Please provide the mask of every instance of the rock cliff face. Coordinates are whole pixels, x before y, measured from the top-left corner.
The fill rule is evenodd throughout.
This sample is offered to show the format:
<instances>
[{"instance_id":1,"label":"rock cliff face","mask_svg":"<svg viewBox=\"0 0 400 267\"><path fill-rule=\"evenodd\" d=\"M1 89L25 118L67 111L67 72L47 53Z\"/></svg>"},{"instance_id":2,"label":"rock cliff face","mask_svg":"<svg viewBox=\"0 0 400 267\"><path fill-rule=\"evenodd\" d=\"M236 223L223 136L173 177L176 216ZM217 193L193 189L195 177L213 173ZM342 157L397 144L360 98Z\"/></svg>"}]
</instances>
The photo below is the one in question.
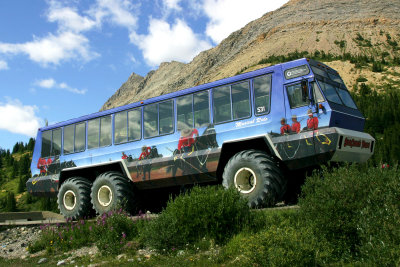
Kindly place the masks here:
<instances>
[{"instance_id":1,"label":"rock cliff face","mask_svg":"<svg viewBox=\"0 0 400 267\"><path fill-rule=\"evenodd\" d=\"M290 52L296 51L304 51L313 52L317 50L337 54L350 53L354 55L377 55L383 51L387 51L392 56L397 55L398 51L390 47L387 42L388 35L400 43L400 1L394 0L292 0L279 9L268 13L235 32L224 40L216 47L200 53L188 64L176 62L162 63L157 70L149 72L145 78L133 73L129 78L103 106L101 110L108 109L190 87L231 76L244 69L251 70L264 66L257 64L260 60L272 55L286 55ZM332 67L336 68L351 89L351 82L361 73L341 73L353 69L336 61ZM361 45L356 36L361 36L370 42L371 46ZM338 45L340 41L345 41L343 46Z\"/></svg>"}]
</instances>

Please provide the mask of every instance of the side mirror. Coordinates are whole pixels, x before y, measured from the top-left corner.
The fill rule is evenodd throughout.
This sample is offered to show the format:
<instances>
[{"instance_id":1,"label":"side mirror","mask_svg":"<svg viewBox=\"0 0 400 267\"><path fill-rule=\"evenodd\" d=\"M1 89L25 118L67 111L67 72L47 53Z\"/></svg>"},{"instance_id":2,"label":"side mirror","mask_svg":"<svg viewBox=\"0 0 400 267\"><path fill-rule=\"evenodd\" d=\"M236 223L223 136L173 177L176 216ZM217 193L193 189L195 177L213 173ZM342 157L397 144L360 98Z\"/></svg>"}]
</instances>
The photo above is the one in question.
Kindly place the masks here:
<instances>
[{"instance_id":1,"label":"side mirror","mask_svg":"<svg viewBox=\"0 0 400 267\"><path fill-rule=\"evenodd\" d=\"M308 89L308 85L307 80L302 80L301 83L302 94L302 98L303 102L306 102L309 97L307 96L309 96Z\"/></svg>"}]
</instances>

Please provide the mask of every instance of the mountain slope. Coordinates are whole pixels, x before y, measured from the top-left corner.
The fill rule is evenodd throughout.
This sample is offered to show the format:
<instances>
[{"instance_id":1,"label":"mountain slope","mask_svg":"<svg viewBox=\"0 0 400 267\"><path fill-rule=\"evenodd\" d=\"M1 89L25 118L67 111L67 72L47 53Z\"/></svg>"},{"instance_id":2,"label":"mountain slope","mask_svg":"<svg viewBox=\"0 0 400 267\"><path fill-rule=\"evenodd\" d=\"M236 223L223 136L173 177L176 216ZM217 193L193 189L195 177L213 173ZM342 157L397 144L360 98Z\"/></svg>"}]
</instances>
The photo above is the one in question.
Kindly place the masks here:
<instances>
[{"instance_id":1,"label":"mountain slope","mask_svg":"<svg viewBox=\"0 0 400 267\"><path fill-rule=\"evenodd\" d=\"M294 51L304 51L313 52L317 50L337 54L366 55L372 57L379 57L384 52L388 53L388 57L394 58L400 54L393 43L400 42L400 1L396 0L377 1L373 0L323 0L319 1L303 0L292 0L278 10L268 13L235 32L224 40L216 47L202 52L187 64L176 62L162 63L158 69L147 74L145 78L133 73L126 83L103 105L102 110L111 108L216 80L231 76L244 69L248 70L263 67L257 64L261 59L273 55L285 55ZM352 75L346 72L347 76L343 77L350 89L355 79L361 75L357 69ZM341 72L354 67L344 66L338 62L333 67ZM399 69L393 69L391 73L398 73ZM369 78L372 73L362 73Z\"/></svg>"}]
</instances>

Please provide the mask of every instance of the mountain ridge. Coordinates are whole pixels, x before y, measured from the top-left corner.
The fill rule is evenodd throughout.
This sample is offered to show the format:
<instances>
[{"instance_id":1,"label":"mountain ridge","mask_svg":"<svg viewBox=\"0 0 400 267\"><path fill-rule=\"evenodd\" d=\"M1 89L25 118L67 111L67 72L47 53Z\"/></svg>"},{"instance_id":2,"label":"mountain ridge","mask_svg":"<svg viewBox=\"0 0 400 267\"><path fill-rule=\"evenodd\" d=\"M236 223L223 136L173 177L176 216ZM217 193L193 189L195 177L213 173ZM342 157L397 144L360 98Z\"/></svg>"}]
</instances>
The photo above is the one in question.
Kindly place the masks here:
<instances>
[{"instance_id":1,"label":"mountain ridge","mask_svg":"<svg viewBox=\"0 0 400 267\"><path fill-rule=\"evenodd\" d=\"M392 0L384 1L373 1L361 0L340 1L324 0L316 2L308 0L292 0L287 3L277 10L267 13L260 18L249 23L239 30L232 33L217 46L200 53L189 63L183 63L174 61L161 63L158 69L151 71L144 77L133 73L129 78L103 106L100 110L104 110L130 103L232 76L244 69L250 70L264 66L256 64L262 59L272 55L284 55L296 51L304 51L313 52L317 50L337 54L350 53L354 55L364 54L369 56L387 51L392 58L398 55L398 51L392 50L387 45L387 36L391 36L398 41L400 34L400 2ZM348 87L352 87L351 81L355 80L355 75L360 75L356 72L350 77L343 77ZM357 40L358 35L369 42L373 47L364 46ZM341 74L341 66L337 66L340 74ZM341 42L342 46L337 44Z\"/></svg>"}]
</instances>

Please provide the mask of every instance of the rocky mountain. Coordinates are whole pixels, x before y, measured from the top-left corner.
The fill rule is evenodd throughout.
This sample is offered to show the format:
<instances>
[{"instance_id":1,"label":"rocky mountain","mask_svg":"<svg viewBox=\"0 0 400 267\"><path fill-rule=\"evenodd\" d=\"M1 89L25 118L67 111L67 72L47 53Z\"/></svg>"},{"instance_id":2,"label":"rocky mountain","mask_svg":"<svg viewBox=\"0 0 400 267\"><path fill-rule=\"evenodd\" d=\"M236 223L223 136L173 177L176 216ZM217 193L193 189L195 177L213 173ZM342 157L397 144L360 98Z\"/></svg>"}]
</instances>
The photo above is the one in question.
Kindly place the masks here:
<instances>
[{"instance_id":1,"label":"rocky mountain","mask_svg":"<svg viewBox=\"0 0 400 267\"><path fill-rule=\"evenodd\" d=\"M144 78L134 73L129 78L103 106L102 110L108 109L141 100L235 75L243 70L248 71L266 66L259 61L273 55L286 55L291 52L298 51L305 51L312 53L318 50L336 55L345 54L395 58L400 56L398 44L400 40L400 0L292 0L279 9L268 13L256 20L251 22L241 29L233 33L214 48L202 52L189 63L171 62L161 64L157 70L149 72ZM373 73L368 69L354 68L354 64L349 61L335 61L327 64L339 71L350 89L358 77L365 77L370 82L379 83L384 78L399 81L400 67L393 67L386 73Z\"/></svg>"}]
</instances>

